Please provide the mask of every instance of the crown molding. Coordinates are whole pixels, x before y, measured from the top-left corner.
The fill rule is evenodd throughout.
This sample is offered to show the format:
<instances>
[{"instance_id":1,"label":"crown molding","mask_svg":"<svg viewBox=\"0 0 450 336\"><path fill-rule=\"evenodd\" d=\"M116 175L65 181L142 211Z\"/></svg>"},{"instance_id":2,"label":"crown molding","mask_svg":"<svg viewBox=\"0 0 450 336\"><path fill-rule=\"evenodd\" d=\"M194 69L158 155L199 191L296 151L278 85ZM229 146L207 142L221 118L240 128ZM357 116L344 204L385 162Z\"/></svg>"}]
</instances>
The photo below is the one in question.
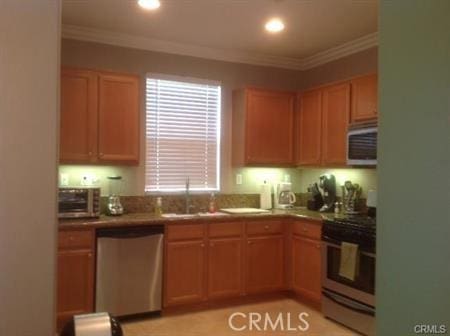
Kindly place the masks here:
<instances>
[{"instance_id":1,"label":"crown molding","mask_svg":"<svg viewBox=\"0 0 450 336\"><path fill-rule=\"evenodd\" d=\"M71 25L62 25L62 37L65 38L132 48L202 58L231 62L274 67L296 70L306 70L314 67L351 54L360 51L370 48L377 45L377 33L371 34L350 42L303 59L260 54L199 46L143 37L84 27Z\"/></svg>"},{"instance_id":2,"label":"crown molding","mask_svg":"<svg viewBox=\"0 0 450 336\"><path fill-rule=\"evenodd\" d=\"M333 61L358 52L374 47L378 45L378 32L370 34L343 44L329 49L315 54L309 57L303 58L302 61L303 70L310 69L329 62Z\"/></svg>"}]
</instances>

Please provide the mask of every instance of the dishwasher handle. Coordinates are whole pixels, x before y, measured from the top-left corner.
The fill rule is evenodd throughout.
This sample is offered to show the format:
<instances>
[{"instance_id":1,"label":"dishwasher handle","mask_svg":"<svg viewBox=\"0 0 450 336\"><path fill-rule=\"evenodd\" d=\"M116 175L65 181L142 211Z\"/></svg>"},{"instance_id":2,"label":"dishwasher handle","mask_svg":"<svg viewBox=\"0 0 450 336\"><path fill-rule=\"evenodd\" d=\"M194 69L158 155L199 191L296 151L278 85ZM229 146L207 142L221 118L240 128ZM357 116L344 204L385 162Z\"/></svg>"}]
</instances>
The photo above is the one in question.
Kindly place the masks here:
<instances>
[{"instance_id":1,"label":"dishwasher handle","mask_svg":"<svg viewBox=\"0 0 450 336\"><path fill-rule=\"evenodd\" d=\"M106 238L127 239L138 238L148 236L160 234L164 233L164 225L153 225L151 226L139 226L131 227L109 228L105 228L97 230L97 238Z\"/></svg>"}]
</instances>

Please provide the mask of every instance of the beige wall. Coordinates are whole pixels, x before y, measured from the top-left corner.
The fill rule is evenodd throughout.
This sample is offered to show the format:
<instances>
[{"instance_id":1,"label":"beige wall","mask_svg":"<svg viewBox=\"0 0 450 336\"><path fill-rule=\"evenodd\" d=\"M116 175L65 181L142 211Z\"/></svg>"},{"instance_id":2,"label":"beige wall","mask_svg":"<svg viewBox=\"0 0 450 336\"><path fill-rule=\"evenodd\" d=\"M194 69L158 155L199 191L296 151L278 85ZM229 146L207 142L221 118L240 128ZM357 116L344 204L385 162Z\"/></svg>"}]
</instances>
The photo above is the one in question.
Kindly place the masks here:
<instances>
[{"instance_id":1,"label":"beige wall","mask_svg":"<svg viewBox=\"0 0 450 336\"><path fill-rule=\"evenodd\" d=\"M332 82L338 81L365 74L377 72L378 66L378 48L374 47L342 58L325 64L302 72L301 76L299 79L299 87L305 89Z\"/></svg>"},{"instance_id":2,"label":"beige wall","mask_svg":"<svg viewBox=\"0 0 450 336\"><path fill-rule=\"evenodd\" d=\"M285 175L290 175L295 191L305 191L307 185L316 181L323 170L317 169L259 169L255 168L233 169L231 165L231 93L233 89L243 87L247 85L279 89L295 90L320 84L349 78L354 76L377 71L377 48L373 48L303 72L290 70L209 60L185 56L174 55L65 39L62 43L61 61L63 65L129 72L142 75L142 90L144 90L144 77L147 72L153 72L210 79L221 81L223 86L222 133L222 191L226 193L259 193L261 181L267 178L274 182L285 179ZM139 167L123 167L61 166L59 171L70 175L70 184L77 185L84 173L92 173L97 177L104 193L108 192L106 176L113 174L123 175L125 181L123 191L124 195L136 195L143 194L144 182L144 169L142 161ZM354 182L362 180L364 188L376 186L376 173L371 170L358 170L346 169L344 174L338 170L334 173L340 176L353 176ZM243 185L235 185L236 173L242 174ZM144 137L142 137L141 154L144 158ZM142 101L142 118L144 118L144 101ZM144 132L144 124L141 131Z\"/></svg>"},{"instance_id":3,"label":"beige wall","mask_svg":"<svg viewBox=\"0 0 450 336\"><path fill-rule=\"evenodd\" d=\"M222 176L222 190L227 193L237 191L249 192L259 190L248 178L248 184L235 188L231 164L231 94L233 89L249 86L263 87L286 90L296 90L298 86L298 73L289 70L210 60L192 57L168 54L106 45L65 39L62 42L61 64L65 65L128 72L139 74L142 78L142 94L145 87L144 83L145 73L152 72L217 80L222 82L222 162L221 166ZM122 168L118 169L108 168L109 172L117 170L128 179L124 194L142 194L144 185L143 178L143 159L141 165L135 168ZM79 181L80 170L73 167L62 167L61 172L70 172L75 183ZM144 140L142 136L141 158L144 158ZM93 167L103 178L106 174ZM144 103L142 99L142 118L144 118ZM142 123L142 132L144 132L144 123ZM101 182L104 186L104 177Z\"/></svg>"},{"instance_id":4,"label":"beige wall","mask_svg":"<svg viewBox=\"0 0 450 336\"><path fill-rule=\"evenodd\" d=\"M2 0L0 4L0 335L22 336L29 335L49 336L54 335L56 235L56 198L58 107L60 6L57 0L28 1Z\"/></svg>"}]
</instances>

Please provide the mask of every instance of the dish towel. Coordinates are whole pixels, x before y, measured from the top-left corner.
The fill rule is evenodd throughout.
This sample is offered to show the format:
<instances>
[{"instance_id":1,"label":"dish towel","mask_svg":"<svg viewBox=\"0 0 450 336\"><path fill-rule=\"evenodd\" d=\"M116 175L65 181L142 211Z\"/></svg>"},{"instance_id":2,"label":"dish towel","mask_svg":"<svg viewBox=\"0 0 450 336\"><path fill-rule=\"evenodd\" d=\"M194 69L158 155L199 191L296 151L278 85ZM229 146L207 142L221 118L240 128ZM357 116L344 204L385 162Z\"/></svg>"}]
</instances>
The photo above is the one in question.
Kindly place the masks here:
<instances>
[{"instance_id":1,"label":"dish towel","mask_svg":"<svg viewBox=\"0 0 450 336\"><path fill-rule=\"evenodd\" d=\"M358 266L359 262L358 261L359 257L358 248L359 248L357 244L350 243L346 242L341 242L341 253L339 273L340 276L352 281L354 281L356 276L358 275Z\"/></svg>"}]
</instances>

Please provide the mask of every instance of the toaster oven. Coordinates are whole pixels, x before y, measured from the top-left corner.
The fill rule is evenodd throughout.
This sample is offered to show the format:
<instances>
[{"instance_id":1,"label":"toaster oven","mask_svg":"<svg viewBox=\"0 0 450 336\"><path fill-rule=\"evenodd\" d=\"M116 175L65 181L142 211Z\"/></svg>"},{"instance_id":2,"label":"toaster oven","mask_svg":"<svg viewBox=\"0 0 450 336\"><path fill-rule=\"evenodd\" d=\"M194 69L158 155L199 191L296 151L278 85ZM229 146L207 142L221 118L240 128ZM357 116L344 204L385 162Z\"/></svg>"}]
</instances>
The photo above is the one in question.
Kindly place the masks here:
<instances>
[{"instance_id":1,"label":"toaster oven","mask_svg":"<svg viewBox=\"0 0 450 336\"><path fill-rule=\"evenodd\" d=\"M81 187L79 188L59 188L58 197L58 218L81 218L100 217L100 188L91 188Z\"/></svg>"}]
</instances>

